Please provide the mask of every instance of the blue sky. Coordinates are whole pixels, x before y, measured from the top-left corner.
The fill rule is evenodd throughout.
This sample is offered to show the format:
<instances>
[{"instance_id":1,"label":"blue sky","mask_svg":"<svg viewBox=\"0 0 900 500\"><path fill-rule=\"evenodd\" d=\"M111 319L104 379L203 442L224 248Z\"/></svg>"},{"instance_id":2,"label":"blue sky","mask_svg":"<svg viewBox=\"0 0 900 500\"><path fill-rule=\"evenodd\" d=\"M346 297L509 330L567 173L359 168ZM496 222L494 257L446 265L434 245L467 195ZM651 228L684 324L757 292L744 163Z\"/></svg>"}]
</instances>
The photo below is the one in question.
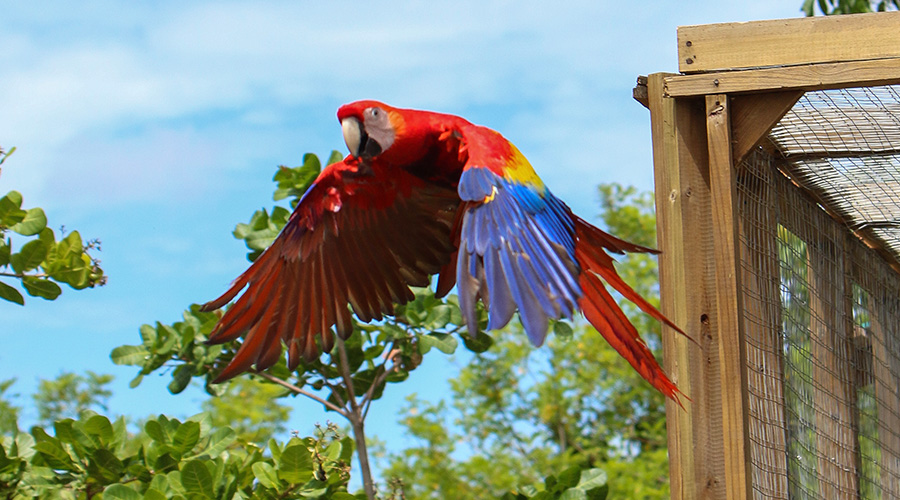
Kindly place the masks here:
<instances>
[{"instance_id":1,"label":"blue sky","mask_svg":"<svg viewBox=\"0 0 900 500\"><path fill-rule=\"evenodd\" d=\"M39 378L51 378L63 371L112 373L117 377L110 412L140 416L158 412L184 416L197 412L203 395L199 390L172 397L164 389L170 377L148 377L138 389L127 389L135 369L111 365L108 355L115 346L139 342L138 327L144 323L177 321L186 305L215 298L246 265L244 245L230 235L235 223L246 221L255 209L271 206L272 176L278 164L297 165L306 151L322 155L344 147L335 114L339 104L367 97L395 105L453 113L500 131L523 151L552 190L589 221L596 216L595 185L611 181L652 189L649 113L630 97L637 75L676 70L676 26L799 16L800 0L645 2L574 1L551 4L545 1L259 2L1 2L0 43L0 146L18 148L0 174L0 191L20 190L27 206L44 206L52 225L79 230L84 237L102 239L102 264L111 279L104 288L76 293L68 289L55 303L29 297L25 308L0 302L0 379L18 377L17 392L30 395ZM404 443L396 425L398 406L410 391L437 398L456 368L435 354L404 384L390 388L369 414L369 429L393 448ZM314 403L296 400L291 427L305 434L326 417ZM28 409L25 424L36 416Z\"/></svg>"}]
</instances>

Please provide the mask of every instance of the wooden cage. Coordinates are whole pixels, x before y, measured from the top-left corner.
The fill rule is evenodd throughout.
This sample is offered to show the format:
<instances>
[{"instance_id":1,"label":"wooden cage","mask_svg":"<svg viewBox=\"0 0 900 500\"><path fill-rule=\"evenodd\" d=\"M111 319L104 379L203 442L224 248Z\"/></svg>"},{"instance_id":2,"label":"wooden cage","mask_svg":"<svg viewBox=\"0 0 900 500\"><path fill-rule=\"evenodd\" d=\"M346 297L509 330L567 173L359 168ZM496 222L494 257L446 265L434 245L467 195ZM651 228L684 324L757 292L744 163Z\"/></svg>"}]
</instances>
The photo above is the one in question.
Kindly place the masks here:
<instances>
[{"instance_id":1,"label":"wooden cage","mask_svg":"<svg viewBox=\"0 0 900 500\"><path fill-rule=\"evenodd\" d=\"M839 499L900 499L900 191L900 12L681 27L678 31L679 74L654 74L639 78L633 96L650 110L658 224L662 312L684 328L694 343L668 330L663 335L666 370L691 400L683 409L670 402L667 408L672 499L820 498Z\"/></svg>"}]
</instances>

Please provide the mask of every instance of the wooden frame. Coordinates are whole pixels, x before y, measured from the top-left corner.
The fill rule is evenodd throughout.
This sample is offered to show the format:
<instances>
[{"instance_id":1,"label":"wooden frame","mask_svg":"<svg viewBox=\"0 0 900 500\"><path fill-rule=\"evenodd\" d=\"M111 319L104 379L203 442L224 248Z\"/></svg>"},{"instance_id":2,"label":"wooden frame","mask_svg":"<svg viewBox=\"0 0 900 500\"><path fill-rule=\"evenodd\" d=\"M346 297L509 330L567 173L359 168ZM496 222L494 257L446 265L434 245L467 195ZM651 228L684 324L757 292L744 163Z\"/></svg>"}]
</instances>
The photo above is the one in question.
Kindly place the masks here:
<instances>
[{"instance_id":1,"label":"wooden frame","mask_svg":"<svg viewBox=\"0 0 900 500\"><path fill-rule=\"evenodd\" d=\"M736 201L736 166L759 145L769 131L806 91L900 83L900 12L682 27L678 29L679 74L658 73L639 78L633 97L650 110L660 255L661 310L683 328L696 343L664 331L663 342L666 370L692 401L683 409L670 402L667 407L672 499L748 499L754 496L750 466L747 354L744 339L744 306L740 257L740 223ZM755 282L746 284L751 289L766 286Z\"/></svg>"}]
</instances>

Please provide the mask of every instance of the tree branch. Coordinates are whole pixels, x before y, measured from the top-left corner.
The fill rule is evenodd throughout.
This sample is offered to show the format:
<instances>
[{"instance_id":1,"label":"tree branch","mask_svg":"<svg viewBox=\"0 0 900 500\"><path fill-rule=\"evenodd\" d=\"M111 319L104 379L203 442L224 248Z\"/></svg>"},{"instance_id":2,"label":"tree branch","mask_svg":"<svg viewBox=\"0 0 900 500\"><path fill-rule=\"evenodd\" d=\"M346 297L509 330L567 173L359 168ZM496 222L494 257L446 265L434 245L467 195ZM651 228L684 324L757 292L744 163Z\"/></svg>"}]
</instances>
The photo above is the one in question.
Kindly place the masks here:
<instances>
[{"instance_id":1,"label":"tree branch","mask_svg":"<svg viewBox=\"0 0 900 500\"><path fill-rule=\"evenodd\" d=\"M396 365L394 359L396 355L395 350L396 341L394 341L384 358L384 360L380 366L381 370L375 377L372 384L362 399L362 403L364 407L362 414L362 418L365 419L371 405L372 400L372 396L377 386L383 382L391 371L393 371L393 365L390 371L385 367L390 360Z\"/></svg>"},{"instance_id":2,"label":"tree branch","mask_svg":"<svg viewBox=\"0 0 900 500\"><path fill-rule=\"evenodd\" d=\"M19 273L14 273L0 272L0 277L8 277L21 279L25 277L48 278L50 274L42 273L31 274Z\"/></svg>"},{"instance_id":3,"label":"tree branch","mask_svg":"<svg viewBox=\"0 0 900 500\"><path fill-rule=\"evenodd\" d=\"M337 343L337 347L339 355L341 374L348 391L348 396L350 407L350 411L348 417L351 423L353 429L363 484L366 495L369 500L375 500L375 488L371 473L364 430L364 417L355 396L353 385L352 376L350 372L349 364L344 341L338 336Z\"/></svg>"},{"instance_id":4,"label":"tree branch","mask_svg":"<svg viewBox=\"0 0 900 500\"><path fill-rule=\"evenodd\" d=\"M350 420L349 416L345 410L324 399L293 384L265 372L255 374L268 380L284 387L298 394L300 394L312 399L322 404L328 408L338 413L345 418Z\"/></svg>"}]
</instances>

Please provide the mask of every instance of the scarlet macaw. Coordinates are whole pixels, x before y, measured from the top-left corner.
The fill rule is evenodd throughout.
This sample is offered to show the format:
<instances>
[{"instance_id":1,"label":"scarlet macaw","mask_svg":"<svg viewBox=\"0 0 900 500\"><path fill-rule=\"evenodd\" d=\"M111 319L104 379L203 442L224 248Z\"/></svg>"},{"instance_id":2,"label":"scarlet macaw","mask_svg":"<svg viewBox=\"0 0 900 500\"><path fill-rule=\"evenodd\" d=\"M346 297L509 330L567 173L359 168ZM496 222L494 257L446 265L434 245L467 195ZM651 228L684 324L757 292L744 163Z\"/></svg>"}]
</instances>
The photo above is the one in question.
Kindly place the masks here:
<instances>
[{"instance_id":1,"label":"scarlet macaw","mask_svg":"<svg viewBox=\"0 0 900 500\"><path fill-rule=\"evenodd\" d=\"M301 357L310 360L333 347L332 325L342 339L352 334L349 306L362 321L378 320L414 297L409 286L428 286L430 275L439 273L437 293L444 296L456 283L463 316L471 329L476 323L476 302L480 299L488 310L488 329L505 327L517 310L529 340L538 347L545 341L549 319L571 318L578 310L647 381L676 402L678 391L602 283L601 278L652 317L683 333L619 277L607 252L658 252L623 241L583 221L548 190L521 152L497 132L451 115L397 108L375 101L361 101L341 106L338 115L349 156L325 168L300 201L277 240L219 298L203 306L206 311L222 307L247 288L216 326L208 341L218 344L244 335L244 343L216 381L226 380L252 368L263 370L277 362L284 342L288 348L288 366L294 370Z\"/></svg>"}]
</instances>

